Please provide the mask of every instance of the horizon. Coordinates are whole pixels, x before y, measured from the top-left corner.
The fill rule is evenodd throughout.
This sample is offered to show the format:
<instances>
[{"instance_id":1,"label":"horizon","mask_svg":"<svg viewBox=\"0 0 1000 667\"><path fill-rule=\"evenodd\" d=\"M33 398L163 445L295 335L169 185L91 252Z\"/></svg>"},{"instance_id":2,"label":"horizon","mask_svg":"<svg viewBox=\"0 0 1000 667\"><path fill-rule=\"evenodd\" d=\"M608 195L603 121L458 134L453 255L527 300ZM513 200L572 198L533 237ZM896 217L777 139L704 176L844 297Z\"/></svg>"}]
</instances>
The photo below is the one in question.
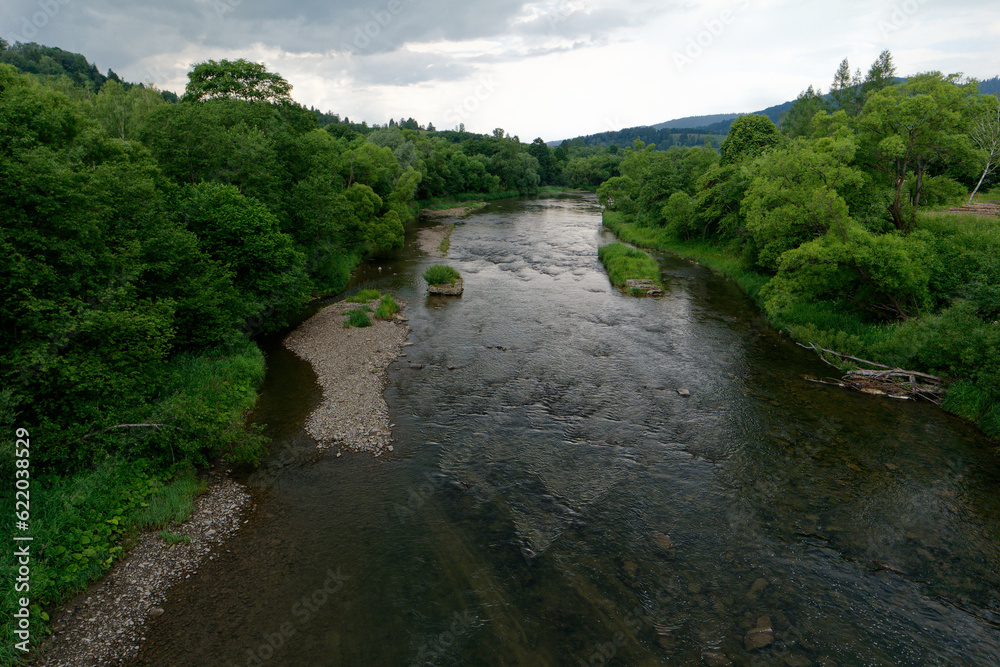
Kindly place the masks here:
<instances>
[{"instance_id":1,"label":"horizon","mask_svg":"<svg viewBox=\"0 0 1000 667\"><path fill-rule=\"evenodd\" d=\"M123 9L105 0L84 8L66 0L19 0L0 10L0 36L11 42L35 42L82 54L102 72L112 69L123 79L182 94L192 65L201 61L246 58L263 64L290 82L294 99L304 106L376 125L408 116L442 130L464 124L469 131L488 134L497 126L527 142L538 136L548 142L703 115L750 113L792 100L810 86L827 91L837 67L845 57L863 73L882 50L891 50L899 76L928 71L957 72L982 80L998 75L988 47L1000 33L1000 12L995 5L975 0L940 7L928 0L846 4L833 10L798 7L789 2L740 0L702 3L695 7L674 3L655 7L633 0L623 7L590 0L511 1L475 6L444 0L379 0L364 6L300 2L277 9L255 0L188 0L168 8L143 1ZM812 36L822 28L824 39Z\"/></svg>"}]
</instances>

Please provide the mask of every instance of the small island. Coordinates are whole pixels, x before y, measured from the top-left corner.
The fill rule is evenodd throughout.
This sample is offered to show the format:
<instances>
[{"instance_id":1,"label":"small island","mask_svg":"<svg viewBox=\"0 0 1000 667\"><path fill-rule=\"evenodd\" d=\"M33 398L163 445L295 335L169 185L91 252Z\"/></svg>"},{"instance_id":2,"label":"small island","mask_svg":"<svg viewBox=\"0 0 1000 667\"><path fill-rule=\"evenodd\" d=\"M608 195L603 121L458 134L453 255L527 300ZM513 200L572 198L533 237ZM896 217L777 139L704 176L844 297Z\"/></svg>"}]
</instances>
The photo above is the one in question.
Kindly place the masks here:
<instances>
[{"instance_id":1,"label":"small island","mask_svg":"<svg viewBox=\"0 0 1000 667\"><path fill-rule=\"evenodd\" d=\"M598 249L598 257L605 267L612 283L624 292L636 296L659 296L663 294L659 267L655 260L645 252L621 243L613 243Z\"/></svg>"},{"instance_id":2,"label":"small island","mask_svg":"<svg viewBox=\"0 0 1000 667\"><path fill-rule=\"evenodd\" d=\"M428 294L448 296L459 296L464 292L463 281L458 271L451 267L446 265L434 265L426 270L423 275L424 279L428 282Z\"/></svg>"}]
</instances>

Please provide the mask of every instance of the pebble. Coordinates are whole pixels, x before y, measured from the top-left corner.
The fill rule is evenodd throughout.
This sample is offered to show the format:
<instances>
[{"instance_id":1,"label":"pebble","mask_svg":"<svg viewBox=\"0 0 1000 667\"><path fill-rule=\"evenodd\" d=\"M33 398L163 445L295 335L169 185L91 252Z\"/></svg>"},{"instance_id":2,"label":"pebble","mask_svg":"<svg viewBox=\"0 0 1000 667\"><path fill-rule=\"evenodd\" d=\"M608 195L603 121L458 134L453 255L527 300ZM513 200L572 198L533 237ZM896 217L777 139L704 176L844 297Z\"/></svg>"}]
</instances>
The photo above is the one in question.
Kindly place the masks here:
<instances>
[{"instance_id":1,"label":"pebble","mask_svg":"<svg viewBox=\"0 0 1000 667\"><path fill-rule=\"evenodd\" d=\"M188 544L178 543L169 548L157 531L141 536L136 545L89 593L81 594L53 613L51 628L54 634L35 663L35 667L68 667L127 664L145 638L146 618L157 618L165 613L162 605L171 586L194 573L215 548L237 531L251 505L251 497L245 487L226 476L210 484L206 493L195 500L195 508L188 520L172 530L191 538Z\"/></svg>"},{"instance_id":2,"label":"pebble","mask_svg":"<svg viewBox=\"0 0 1000 667\"><path fill-rule=\"evenodd\" d=\"M393 321L374 320L372 327L343 329L344 313L355 305L339 302L326 307L286 337L284 343L287 348L312 365L323 391L323 399L319 407L306 419L306 430L318 443L320 450L337 446L339 457L342 450L371 453L376 456L391 450L392 435L387 406L382 394L389 381L387 368L398 358L410 332L410 327L399 316ZM411 363L409 367L419 370L424 365Z\"/></svg>"}]
</instances>

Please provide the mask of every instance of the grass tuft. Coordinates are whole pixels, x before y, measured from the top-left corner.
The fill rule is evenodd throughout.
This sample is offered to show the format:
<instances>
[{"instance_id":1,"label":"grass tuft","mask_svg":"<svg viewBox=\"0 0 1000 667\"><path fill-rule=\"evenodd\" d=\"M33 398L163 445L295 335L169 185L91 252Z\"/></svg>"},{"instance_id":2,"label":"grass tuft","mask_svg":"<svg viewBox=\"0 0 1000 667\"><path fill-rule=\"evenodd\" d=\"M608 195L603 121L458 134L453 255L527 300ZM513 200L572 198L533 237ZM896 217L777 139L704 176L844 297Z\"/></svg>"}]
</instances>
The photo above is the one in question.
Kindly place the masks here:
<instances>
[{"instance_id":1,"label":"grass tuft","mask_svg":"<svg viewBox=\"0 0 1000 667\"><path fill-rule=\"evenodd\" d=\"M374 315L376 319L386 320L392 318L401 308L391 295L387 294L382 297L382 298L378 306L375 311Z\"/></svg>"},{"instance_id":2,"label":"grass tuft","mask_svg":"<svg viewBox=\"0 0 1000 667\"><path fill-rule=\"evenodd\" d=\"M654 259L644 252L621 243L613 243L599 249L598 254L599 258L604 265L613 284L620 288L625 289L629 279L649 280L662 288L659 266Z\"/></svg>"},{"instance_id":3,"label":"grass tuft","mask_svg":"<svg viewBox=\"0 0 1000 667\"><path fill-rule=\"evenodd\" d=\"M372 326L372 322L368 314L363 310L359 308L348 311L348 317L344 325L345 329L351 326L362 328Z\"/></svg>"},{"instance_id":4,"label":"grass tuft","mask_svg":"<svg viewBox=\"0 0 1000 667\"><path fill-rule=\"evenodd\" d=\"M363 289L354 295L345 299L345 301L352 303L366 303L375 299L378 299L381 295L380 291L373 289Z\"/></svg>"},{"instance_id":5,"label":"grass tuft","mask_svg":"<svg viewBox=\"0 0 1000 667\"><path fill-rule=\"evenodd\" d=\"M458 271L451 267L446 265L434 265L426 270L423 275L424 279L431 285L453 284L461 277Z\"/></svg>"}]
</instances>

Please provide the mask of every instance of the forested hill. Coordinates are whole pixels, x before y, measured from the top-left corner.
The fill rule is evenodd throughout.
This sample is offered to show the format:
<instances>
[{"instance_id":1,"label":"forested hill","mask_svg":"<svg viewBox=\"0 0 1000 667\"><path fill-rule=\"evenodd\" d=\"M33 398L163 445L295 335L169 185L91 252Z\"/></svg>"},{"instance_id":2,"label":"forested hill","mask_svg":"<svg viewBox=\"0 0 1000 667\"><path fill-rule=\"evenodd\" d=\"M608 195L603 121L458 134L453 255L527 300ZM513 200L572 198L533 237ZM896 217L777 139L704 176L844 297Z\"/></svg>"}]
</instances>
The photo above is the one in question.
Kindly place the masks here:
<instances>
[{"instance_id":1,"label":"forested hill","mask_svg":"<svg viewBox=\"0 0 1000 667\"><path fill-rule=\"evenodd\" d=\"M0 38L0 62L12 65L21 73L34 75L43 80L51 80L57 84L61 79L66 85L62 86L64 91L74 87L86 90L94 94L99 93L107 81L114 81L120 84L127 90L132 87L144 85L123 81L110 67L106 74L102 74L94 63L90 63L83 55L66 51L57 47L42 46L36 43L16 43L12 45ZM168 102L177 102L177 95L170 91L160 91L161 96Z\"/></svg>"},{"instance_id":2,"label":"forested hill","mask_svg":"<svg viewBox=\"0 0 1000 667\"><path fill-rule=\"evenodd\" d=\"M567 140L570 144L593 146L606 146L610 145L629 146L638 138L647 144L652 143L663 150L675 145L690 146L702 144L706 135L712 136L715 146L728 134L734 120L745 113L725 113L683 117L648 126L640 126L578 137ZM777 125L781 125L784 115L788 113L796 101L790 100L750 114L766 116ZM1000 76L979 81L979 92L986 94L1000 95ZM905 78L895 77L894 83L904 82ZM548 142L550 146L561 145L561 141Z\"/></svg>"}]
</instances>

